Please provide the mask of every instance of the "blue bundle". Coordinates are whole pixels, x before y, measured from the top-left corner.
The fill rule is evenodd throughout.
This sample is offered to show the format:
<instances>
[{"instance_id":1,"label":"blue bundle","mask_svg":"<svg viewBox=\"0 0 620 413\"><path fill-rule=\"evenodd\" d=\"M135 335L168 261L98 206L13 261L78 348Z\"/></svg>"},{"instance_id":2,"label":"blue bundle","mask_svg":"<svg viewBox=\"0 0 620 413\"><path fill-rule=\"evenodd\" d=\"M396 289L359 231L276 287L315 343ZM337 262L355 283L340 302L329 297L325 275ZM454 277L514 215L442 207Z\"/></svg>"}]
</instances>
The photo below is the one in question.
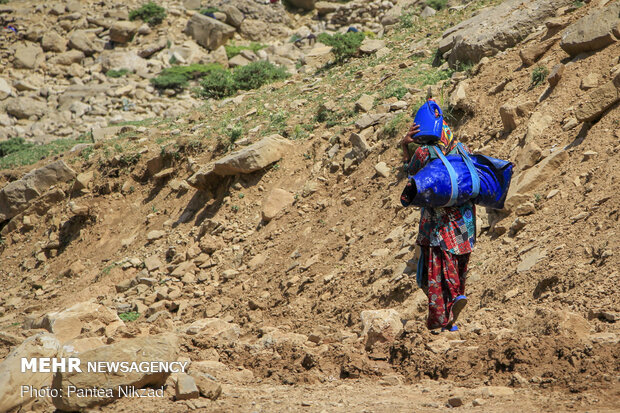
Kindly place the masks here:
<instances>
[{"instance_id":1,"label":"blue bundle","mask_svg":"<svg viewBox=\"0 0 620 413\"><path fill-rule=\"evenodd\" d=\"M503 208L512 177L513 163L481 155L468 155L460 142L457 146L457 154L445 156L437 147L432 147L431 152L433 159L415 175L408 178L416 185L416 194L411 203L413 205L432 208L459 205L471 200L478 205L499 209Z\"/></svg>"}]
</instances>

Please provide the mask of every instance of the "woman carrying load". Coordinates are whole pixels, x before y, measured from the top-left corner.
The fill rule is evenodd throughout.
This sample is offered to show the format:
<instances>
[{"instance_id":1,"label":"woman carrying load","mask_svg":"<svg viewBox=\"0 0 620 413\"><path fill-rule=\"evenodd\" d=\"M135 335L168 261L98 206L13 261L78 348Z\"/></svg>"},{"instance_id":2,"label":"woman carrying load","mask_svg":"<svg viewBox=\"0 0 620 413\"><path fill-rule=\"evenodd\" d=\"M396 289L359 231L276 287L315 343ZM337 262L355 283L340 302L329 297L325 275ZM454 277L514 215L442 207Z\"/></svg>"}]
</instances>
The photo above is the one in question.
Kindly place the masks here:
<instances>
[{"instance_id":1,"label":"woman carrying load","mask_svg":"<svg viewBox=\"0 0 620 413\"><path fill-rule=\"evenodd\" d=\"M467 302L467 298L464 294L468 262L475 243L476 230L475 225L475 206L469 201L463 204L450 207L432 208L422 208L418 235L416 243L421 247L421 257L418 265L417 278L418 284L425 292L428 298L429 312L426 326L430 329L441 328L442 331L457 331L456 320ZM439 140L430 141L425 137L420 135L420 125L414 123L401 142L406 172L412 177L431 160L431 150L434 145L445 155L455 152L458 142L444 121ZM415 184L410 179L401 196L401 201L404 206L409 206L416 194ZM411 157L409 153L410 143L419 145Z\"/></svg>"}]
</instances>

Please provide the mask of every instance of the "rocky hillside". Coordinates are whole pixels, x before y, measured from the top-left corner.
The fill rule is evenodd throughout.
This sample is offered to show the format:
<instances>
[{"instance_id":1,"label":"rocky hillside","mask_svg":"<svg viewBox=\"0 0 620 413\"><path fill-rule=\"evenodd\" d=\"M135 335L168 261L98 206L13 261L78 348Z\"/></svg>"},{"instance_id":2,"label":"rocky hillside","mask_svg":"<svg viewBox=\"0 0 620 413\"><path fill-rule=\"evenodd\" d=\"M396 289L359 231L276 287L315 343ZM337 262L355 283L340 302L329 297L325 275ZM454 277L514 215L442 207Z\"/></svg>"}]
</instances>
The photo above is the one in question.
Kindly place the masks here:
<instances>
[{"instance_id":1,"label":"rocky hillside","mask_svg":"<svg viewBox=\"0 0 620 413\"><path fill-rule=\"evenodd\" d=\"M0 16L41 18L40 39L22 26L23 40L3 39L16 47L42 48L52 19L68 49L46 52L37 69L18 68L18 51L1 56L12 61L1 70L7 136L35 137L31 126L69 116L80 134L93 130L73 150L46 157L35 164L4 170L0 180L0 339L5 345L0 355L0 410L71 411L95 407L103 411L431 411L449 406L469 411L613 411L620 408L618 255L620 146L620 1L531 0L467 1L296 4L307 11L294 10L290 4L228 3L245 17L238 28L220 4L164 4L168 18L158 27L136 25L132 40L82 57L81 65L60 67L53 59L76 50L69 45L72 31L85 31L94 44L108 44L115 26L129 27L128 12L138 6L94 3L58 6L13 2L0 6ZM425 329L426 297L415 285L417 210L399 205L403 184L398 143L419 103L429 96L440 102L457 136L475 151L515 162L515 174L504 210L478 210L478 242L471 260L467 291L470 299L457 333L432 334ZM244 53L287 67L292 76L222 99L191 97L191 90L156 93L148 80L170 66L176 45L195 43L202 60L183 62L208 64L216 53L224 57L231 40L248 46ZM20 357L70 356L85 360L170 361L190 362L186 373L105 375L93 373L19 373ZM133 386L162 389L162 396L20 397L21 384L62 388L77 381L83 388ZM101 64L106 54L133 53L168 36L171 41L146 61L146 73L108 79ZM120 120L137 122L108 125L116 114L96 115L59 110L65 95L98 89L106 92L71 101L95 107L124 102L114 91L135 84L132 110L118 112ZM347 29L350 24L370 32L351 55L338 59L336 46L304 41L298 48L290 36ZM232 36L212 50L194 36L207 18L233 28ZM40 107L43 112L17 121L8 106L25 100L24 108ZM260 40L241 30L249 19L263 23ZM216 6L217 19L187 10ZM250 41L274 42L253 52ZM50 140L70 136L46 128ZM251 17L253 8L280 12ZM89 72L77 77L66 73L78 67ZM286 58L283 49L300 53Z\"/></svg>"}]
</instances>

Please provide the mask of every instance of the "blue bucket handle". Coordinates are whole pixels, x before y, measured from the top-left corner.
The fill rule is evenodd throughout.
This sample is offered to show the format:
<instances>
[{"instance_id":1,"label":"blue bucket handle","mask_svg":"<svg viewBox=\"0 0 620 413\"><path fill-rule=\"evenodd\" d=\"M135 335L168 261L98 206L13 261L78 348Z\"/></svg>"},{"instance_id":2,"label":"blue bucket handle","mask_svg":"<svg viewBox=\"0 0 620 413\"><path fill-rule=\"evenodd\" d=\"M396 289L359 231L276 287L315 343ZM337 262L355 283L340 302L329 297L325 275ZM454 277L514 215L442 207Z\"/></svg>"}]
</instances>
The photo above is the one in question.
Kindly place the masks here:
<instances>
[{"instance_id":1,"label":"blue bucket handle","mask_svg":"<svg viewBox=\"0 0 620 413\"><path fill-rule=\"evenodd\" d=\"M431 112L436 118L441 117L443 117L442 109L440 107L435 101L429 100L427 103ZM438 112L438 116L434 114L436 110Z\"/></svg>"}]
</instances>

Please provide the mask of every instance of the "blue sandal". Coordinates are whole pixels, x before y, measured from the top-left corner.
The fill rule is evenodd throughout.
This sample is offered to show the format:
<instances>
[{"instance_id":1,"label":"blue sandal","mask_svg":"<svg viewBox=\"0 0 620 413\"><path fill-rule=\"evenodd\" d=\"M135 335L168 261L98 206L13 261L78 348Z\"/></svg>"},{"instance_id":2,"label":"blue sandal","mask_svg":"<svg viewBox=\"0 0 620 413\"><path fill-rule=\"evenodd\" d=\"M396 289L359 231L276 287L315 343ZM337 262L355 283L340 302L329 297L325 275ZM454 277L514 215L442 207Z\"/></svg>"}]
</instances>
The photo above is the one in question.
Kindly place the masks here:
<instances>
[{"instance_id":1,"label":"blue sandal","mask_svg":"<svg viewBox=\"0 0 620 413\"><path fill-rule=\"evenodd\" d=\"M457 325L454 324L450 327L443 327L441 328L441 332L454 332L458 331L458 329Z\"/></svg>"},{"instance_id":2,"label":"blue sandal","mask_svg":"<svg viewBox=\"0 0 620 413\"><path fill-rule=\"evenodd\" d=\"M460 295L455 298L451 309L452 317L448 327L453 326L456 322L460 314L460 313L464 308L467 303L468 298L464 295Z\"/></svg>"}]
</instances>

